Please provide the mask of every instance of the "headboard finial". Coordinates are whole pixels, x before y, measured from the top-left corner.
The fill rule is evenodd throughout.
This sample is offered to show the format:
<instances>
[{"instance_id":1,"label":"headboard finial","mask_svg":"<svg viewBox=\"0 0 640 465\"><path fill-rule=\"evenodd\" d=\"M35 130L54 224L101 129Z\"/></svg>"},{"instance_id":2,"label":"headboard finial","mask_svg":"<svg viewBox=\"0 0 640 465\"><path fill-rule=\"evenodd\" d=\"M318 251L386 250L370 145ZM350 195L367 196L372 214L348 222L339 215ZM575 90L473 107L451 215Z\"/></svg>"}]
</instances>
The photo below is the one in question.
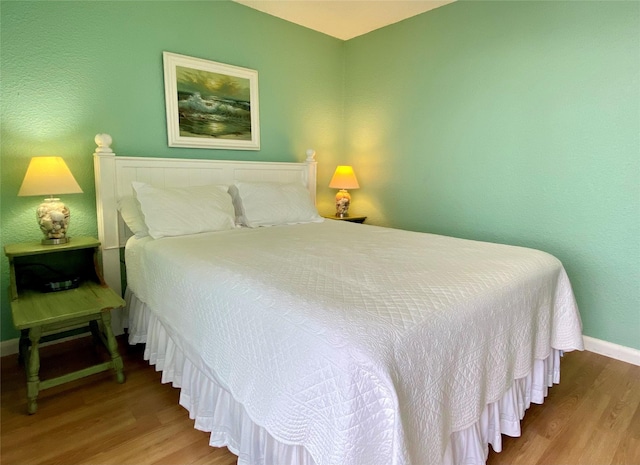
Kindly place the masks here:
<instances>
[{"instance_id":1,"label":"headboard finial","mask_svg":"<svg viewBox=\"0 0 640 465\"><path fill-rule=\"evenodd\" d=\"M108 134L97 134L94 139L94 140L97 145L96 153L112 153L112 149L110 147L112 140L111 136Z\"/></svg>"},{"instance_id":2,"label":"headboard finial","mask_svg":"<svg viewBox=\"0 0 640 465\"><path fill-rule=\"evenodd\" d=\"M311 149L307 149L306 152L307 159L304 161L309 162L315 161L315 157L316 153L315 150Z\"/></svg>"}]
</instances>

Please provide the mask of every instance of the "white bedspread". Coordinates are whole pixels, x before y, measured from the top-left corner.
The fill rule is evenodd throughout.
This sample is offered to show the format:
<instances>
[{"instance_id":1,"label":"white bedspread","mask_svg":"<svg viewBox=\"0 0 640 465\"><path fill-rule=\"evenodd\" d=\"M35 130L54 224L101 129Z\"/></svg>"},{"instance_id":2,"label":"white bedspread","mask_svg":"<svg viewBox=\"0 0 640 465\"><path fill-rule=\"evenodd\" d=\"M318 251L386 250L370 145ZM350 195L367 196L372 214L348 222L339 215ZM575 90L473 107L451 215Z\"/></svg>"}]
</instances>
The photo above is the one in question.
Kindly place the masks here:
<instances>
[{"instance_id":1,"label":"white bedspread","mask_svg":"<svg viewBox=\"0 0 640 465\"><path fill-rule=\"evenodd\" d=\"M530 374L535 359L545 359L553 348L563 350L582 349L580 319L567 276L559 260L545 253L528 249L338 222L230 231L142 242L139 252L142 268L128 283L178 341L189 358L241 402L250 417L283 444L303 444L318 465L422 465L440 463L449 435L476 422L486 404L498 400L516 379Z\"/></svg>"}]
</instances>

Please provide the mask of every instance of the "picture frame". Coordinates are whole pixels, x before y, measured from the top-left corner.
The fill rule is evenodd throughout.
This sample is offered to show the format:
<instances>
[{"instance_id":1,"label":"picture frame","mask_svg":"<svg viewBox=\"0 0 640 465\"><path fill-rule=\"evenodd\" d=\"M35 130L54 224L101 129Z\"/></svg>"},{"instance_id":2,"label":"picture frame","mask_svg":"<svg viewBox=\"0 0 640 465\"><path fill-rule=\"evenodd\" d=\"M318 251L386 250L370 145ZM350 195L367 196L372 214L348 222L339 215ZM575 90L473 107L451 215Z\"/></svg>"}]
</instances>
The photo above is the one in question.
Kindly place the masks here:
<instances>
[{"instance_id":1,"label":"picture frame","mask_svg":"<svg viewBox=\"0 0 640 465\"><path fill-rule=\"evenodd\" d=\"M243 150L260 150L258 82L258 72L254 70L168 52L163 52L166 116L169 147L176 147Z\"/></svg>"}]
</instances>

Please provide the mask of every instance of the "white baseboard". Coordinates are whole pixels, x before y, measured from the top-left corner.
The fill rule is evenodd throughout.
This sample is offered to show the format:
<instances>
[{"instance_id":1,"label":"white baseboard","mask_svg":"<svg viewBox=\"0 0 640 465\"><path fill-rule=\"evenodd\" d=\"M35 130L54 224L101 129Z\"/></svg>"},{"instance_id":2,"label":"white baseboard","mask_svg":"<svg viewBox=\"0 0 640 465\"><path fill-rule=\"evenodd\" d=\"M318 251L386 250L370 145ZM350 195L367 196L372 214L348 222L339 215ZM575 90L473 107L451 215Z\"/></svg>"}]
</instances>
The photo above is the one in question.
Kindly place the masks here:
<instances>
[{"instance_id":1,"label":"white baseboard","mask_svg":"<svg viewBox=\"0 0 640 465\"><path fill-rule=\"evenodd\" d=\"M19 348L19 338L3 341L0 342L0 357L11 355L18 354ZM79 334L70 336L47 342L41 343L39 347L45 347L51 345L68 341L82 337L87 337L88 333ZM119 336L125 332L121 329L117 330L119 331L114 330L114 335Z\"/></svg>"},{"instance_id":2,"label":"white baseboard","mask_svg":"<svg viewBox=\"0 0 640 465\"><path fill-rule=\"evenodd\" d=\"M0 356L13 355L18 353L19 349L19 338L15 338L7 341L2 341L0 344ZM41 343L39 347L45 347L51 345L68 341L82 337L86 337L88 333L83 333L81 334L73 335L55 340Z\"/></svg>"},{"instance_id":3,"label":"white baseboard","mask_svg":"<svg viewBox=\"0 0 640 465\"><path fill-rule=\"evenodd\" d=\"M586 336L583 336L585 350L632 364L640 366L640 350L635 349Z\"/></svg>"},{"instance_id":4,"label":"white baseboard","mask_svg":"<svg viewBox=\"0 0 640 465\"><path fill-rule=\"evenodd\" d=\"M640 350L635 349L601 340L587 336L583 336L585 350L609 357L618 360L640 366ZM12 339L0 342L0 356L2 357L18 353L18 344L19 338ZM82 336L83 335L79 335L43 344L43 345L61 342Z\"/></svg>"},{"instance_id":5,"label":"white baseboard","mask_svg":"<svg viewBox=\"0 0 640 465\"><path fill-rule=\"evenodd\" d=\"M4 357L4 356L16 354L18 353L18 346L19 338L8 340L0 342L0 357Z\"/></svg>"}]
</instances>

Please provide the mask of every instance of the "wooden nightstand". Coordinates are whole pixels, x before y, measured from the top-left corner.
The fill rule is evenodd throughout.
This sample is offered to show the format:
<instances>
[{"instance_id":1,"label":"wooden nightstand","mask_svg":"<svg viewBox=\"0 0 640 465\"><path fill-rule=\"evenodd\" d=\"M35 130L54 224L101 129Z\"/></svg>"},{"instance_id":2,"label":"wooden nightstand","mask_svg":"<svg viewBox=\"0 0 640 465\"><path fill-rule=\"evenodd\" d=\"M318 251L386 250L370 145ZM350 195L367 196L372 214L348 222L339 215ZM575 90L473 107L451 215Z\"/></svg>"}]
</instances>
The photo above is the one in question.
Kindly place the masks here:
<instances>
[{"instance_id":1,"label":"wooden nightstand","mask_svg":"<svg viewBox=\"0 0 640 465\"><path fill-rule=\"evenodd\" d=\"M43 245L39 242L22 243L5 245L5 255L9 258L10 270L10 292L12 316L15 327L21 331L19 348L20 358L23 362L28 350L27 379L28 414L34 414L37 409L37 398L39 391L113 368L119 383L124 382L123 364L111 326L111 310L125 305L124 300L105 284L101 271L99 241L88 237L73 237L68 244L54 245ZM109 361L51 379L40 381L39 376L39 343L91 330L95 340L103 343L111 356ZM60 289L68 286L76 287L44 293L45 289Z\"/></svg>"},{"instance_id":2,"label":"wooden nightstand","mask_svg":"<svg viewBox=\"0 0 640 465\"><path fill-rule=\"evenodd\" d=\"M365 216L353 216L341 217L337 217L334 215L323 215L324 218L335 220L351 222L358 223L364 223L367 217Z\"/></svg>"}]
</instances>

